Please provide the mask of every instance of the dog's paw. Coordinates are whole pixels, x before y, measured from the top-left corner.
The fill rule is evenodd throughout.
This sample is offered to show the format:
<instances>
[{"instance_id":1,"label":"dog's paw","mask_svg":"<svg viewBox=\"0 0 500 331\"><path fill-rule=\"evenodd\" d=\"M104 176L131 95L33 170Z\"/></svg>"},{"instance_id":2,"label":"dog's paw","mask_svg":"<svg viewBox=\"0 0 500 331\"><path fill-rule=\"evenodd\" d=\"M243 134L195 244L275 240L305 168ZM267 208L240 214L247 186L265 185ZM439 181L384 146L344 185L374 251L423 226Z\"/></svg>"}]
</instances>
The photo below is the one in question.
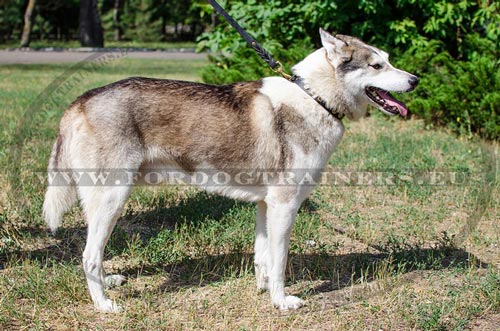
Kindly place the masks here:
<instances>
[{"instance_id":1,"label":"dog's paw","mask_svg":"<svg viewBox=\"0 0 500 331\"><path fill-rule=\"evenodd\" d=\"M294 310L299 308L305 305L305 301L297 297L293 296L287 296L282 299L276 302L273 302L274 306L280 309L281 310L287 310L291 309Z\"/></svg>"},{"instance_id":2,"label":"dog's paw","mask_svg":"<svg viewBox=\"0 0 500 331\"><path fill-rule=\"evenodd\" d=\"M262 292L267 291L269 288L269 278L266 273L264 268L257 268L256 266L256 279L257 289Z\"/></svg>"},{"instance_id":3,"label":"dog's paw","mask_svg":"<svg viewBox=\"0 0 500 331\"><path fill-rule=\"evenodd\" d=\"M259 293L263 293L269 290L269 287L267 279L257 279L257 289Z\"/></svg>"},{"instance_id":4,"label":"dog's paw","mask_svg":"<svg viewBox=\"0 0 500 331\"><path fill-rule=\"evenodd\" d=\"M113 300L107 299L102 302L98 303L95 304L95 308L100 311L108 313L119 313L124 311L124 307L115 303Z\"/></svg>"},{"instance_id":5,"label":"dog's paw","mask_svg":"<svg viewBox=\"0 0 500 331\"><path fill-rule=\"evenodd\" d=\"M269 287L267 279L263 280L259 280L258 278L257 283L257 288L258 292L262 293L268 291L269 289Z\"/></svg>"},{"instance_id":6,"label":"dog's paw","mask_svg":"<svg viewBox=\"0 0 500 331\"><path fill-rule=\"evenodd\" d=\"M126 278L124 276L117 274L113 275L109 275L105 277L105 284L107 288L110 288L120 286L126 281Z\"/></svg>"}]
</instances>

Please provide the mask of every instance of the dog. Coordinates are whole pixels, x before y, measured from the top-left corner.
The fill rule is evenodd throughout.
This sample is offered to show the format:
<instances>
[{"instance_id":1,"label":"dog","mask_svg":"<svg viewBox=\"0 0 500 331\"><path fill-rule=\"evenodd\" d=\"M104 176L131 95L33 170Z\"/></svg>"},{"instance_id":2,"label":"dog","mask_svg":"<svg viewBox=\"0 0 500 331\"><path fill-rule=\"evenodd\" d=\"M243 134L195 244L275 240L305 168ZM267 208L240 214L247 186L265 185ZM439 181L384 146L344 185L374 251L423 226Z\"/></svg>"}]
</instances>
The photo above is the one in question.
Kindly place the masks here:
<instances>
[{"instance_id":1,"label":"dog","mask_svg":"<svg viewBox=\"0 0 500 331\"><path fill-rule=\"evenodd\" d=\"M235 169L272 169L278 173L298 169L309 169L314 177L318 177L344 133L343 115L353 121L363 117L369 104L389 115L408 115L407 107L388 92L410 92L418 83L418 77L390 65L387 53L350 36L333 35L320 28L322 47L306 57L292 68L294 79L300 78L301 84L279 77L269 77L256 81L219 86L190 82L133 77L88 91L76 99L68 108L61 119L58 136L51 153L48 173L65 169L126 169L142 174L149 169L168 168L189 176L201 168L236 176ZM299 207L313 189L312 185L294 184L280 185L272 178L264 182L259 180L251 185L238 185L233 181L227 181L222 185L200 185L205 189L233 198L254 202L257 206L254 253L255 276L258 289L269 291L272 304L282 310L299 308L305 304L300 298L285 294L285 269L292 226ZM73 180L70 185L58 186L49 184L43 206L43 215L50 229L55 233L63 215L79 198L88 224L88 236L83 255L83 267L94 306L100 311L118 312L124 309L105 296L107 285L120 283L125 279L118 274L105 277L102 266L104 248L125 204L132 185L80 185ZM138 176L132 183L144 181L144 176Z\"/></svg>"}]
</instances>

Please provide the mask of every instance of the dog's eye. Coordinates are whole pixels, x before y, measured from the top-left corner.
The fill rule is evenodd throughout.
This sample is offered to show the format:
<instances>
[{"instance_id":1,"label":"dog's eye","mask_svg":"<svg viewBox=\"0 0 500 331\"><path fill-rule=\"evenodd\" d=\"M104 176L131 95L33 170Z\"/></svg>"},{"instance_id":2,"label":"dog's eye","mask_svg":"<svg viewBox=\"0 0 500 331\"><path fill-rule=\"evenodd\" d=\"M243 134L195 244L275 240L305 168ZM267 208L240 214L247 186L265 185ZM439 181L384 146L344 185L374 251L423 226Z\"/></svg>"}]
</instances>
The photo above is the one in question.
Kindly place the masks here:
<instances>
[{"instance_id":1,"label":"dog's eye","mask_svg":"<svg viewBox=\"0 0 500 331\"><path fill-rule=\"evenodd\" d=\"M375 64L373 65L369 65L376 70L378 70L382 68L383 67L379 64Z\"/></svg>"}]
</instances>

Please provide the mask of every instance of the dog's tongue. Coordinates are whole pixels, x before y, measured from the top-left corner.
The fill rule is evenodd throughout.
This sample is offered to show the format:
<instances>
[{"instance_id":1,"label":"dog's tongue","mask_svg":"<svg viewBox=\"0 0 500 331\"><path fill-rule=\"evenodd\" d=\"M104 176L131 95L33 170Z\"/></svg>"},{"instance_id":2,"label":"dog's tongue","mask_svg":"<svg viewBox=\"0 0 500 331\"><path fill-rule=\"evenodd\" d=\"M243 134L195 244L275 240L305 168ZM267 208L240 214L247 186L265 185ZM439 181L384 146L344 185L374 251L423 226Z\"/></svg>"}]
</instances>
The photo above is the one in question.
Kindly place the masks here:
<instances>
[{"instance_id":1,"label":"dog's tongue","mask_svg":"<svg viewBox=\"0 0 500 331\"><path fill-rule=\"evenodd\" d=\"M401 116L406 117L408 113L408 110L406 105L402 102L394 98L389 92L385 91L379 91L379 96L385 100L387 105L397 107L398 110Z\"/></svg>"}]
</instances>

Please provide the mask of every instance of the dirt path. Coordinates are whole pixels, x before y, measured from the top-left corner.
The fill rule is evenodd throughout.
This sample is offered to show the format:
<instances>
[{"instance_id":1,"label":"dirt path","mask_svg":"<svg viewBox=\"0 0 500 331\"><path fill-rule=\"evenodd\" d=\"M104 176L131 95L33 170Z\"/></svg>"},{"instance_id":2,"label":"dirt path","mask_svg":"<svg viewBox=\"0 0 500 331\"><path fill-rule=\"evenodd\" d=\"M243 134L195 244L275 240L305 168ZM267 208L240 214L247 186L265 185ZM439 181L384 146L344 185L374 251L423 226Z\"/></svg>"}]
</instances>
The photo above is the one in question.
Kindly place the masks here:
<instances>
[{"instance_id":1,"label":"dirt path","mask_svg":"<svg viewBox=\"0 0 500 331\"><path fill-rule=\"evenodd\" d=\"M36 51L4 50L0 50L0 64L34 64L57 63L62 63L79 62L96 53L92 52L72 51ZM205 59L208 55L191 52L159 51L129 51L126 56L129 58L151 59L182 60Z\"/></svg>"}]
</instances>

